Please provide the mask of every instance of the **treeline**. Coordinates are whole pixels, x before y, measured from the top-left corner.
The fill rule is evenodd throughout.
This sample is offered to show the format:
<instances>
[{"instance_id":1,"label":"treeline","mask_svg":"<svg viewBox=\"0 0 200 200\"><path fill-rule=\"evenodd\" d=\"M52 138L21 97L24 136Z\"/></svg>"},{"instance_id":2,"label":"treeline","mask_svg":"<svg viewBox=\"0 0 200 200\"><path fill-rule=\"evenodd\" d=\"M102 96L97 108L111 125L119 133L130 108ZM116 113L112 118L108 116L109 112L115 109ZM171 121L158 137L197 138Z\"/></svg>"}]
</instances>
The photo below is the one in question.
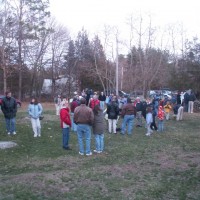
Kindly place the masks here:
<instances>
[{"instance_id":1,"label":"treeline","mask_svg":"<svg viewBox=\"0 0 200 200\"><path fill-rule=\"evenodd\" d=\"M183 90L191 88L196 92L200 92L200 44L197 37L191 41L187 40L182 31L177 31L177 26L169 27L164 32L165 38L157 28L152 26L151 19L145 27L141 16L133 21L131 16L127 26L129 26L130 38L125 42L120 42L120 31L114 27L105 27L102 34L90 38L88 32L82 29L73 40L68 29L59 24L50 16L48 0L2 0L0 7L0 87L1 94L9 88L20 100L27 96L36 96L41 97L42 86L44 78L52 81L51 95L53 96L57 93L64 93L68 96L72 96L74 91L80 91L86 88L91 88L95 90L102 90L107 91L115 88L116 82L118 80L119 89L129 92L136 90L141 90L146 94L148 90L168 87L174 90ZM62 77L67 78L63 88L58 88L56 81ZM122 46L127 53L119 53ZM116 69L118 69L118 79L116 77Z\"/></svg>"}]
</instances>

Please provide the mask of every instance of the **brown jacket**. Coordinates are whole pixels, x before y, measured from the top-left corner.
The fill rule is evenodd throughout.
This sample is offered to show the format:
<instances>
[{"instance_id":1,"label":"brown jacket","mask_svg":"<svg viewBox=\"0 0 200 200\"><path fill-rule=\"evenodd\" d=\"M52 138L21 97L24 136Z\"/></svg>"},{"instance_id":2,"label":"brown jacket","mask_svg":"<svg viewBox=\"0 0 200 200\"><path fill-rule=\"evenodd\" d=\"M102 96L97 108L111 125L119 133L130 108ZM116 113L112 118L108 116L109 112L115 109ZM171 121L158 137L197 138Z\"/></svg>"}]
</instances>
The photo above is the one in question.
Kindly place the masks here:
<instances>
[{"instance_id":1,"label":"brown jacket","mask_svg":"<svg viewBox=\"0 0 200 200\"><path fill-rule=\"evenodd\" d=\"M125 115L136 115L136 110L135 106L131 103L127 103L127 104L123 106L121 114L123 118Z\"/></svg>"},{"instance_id":2,"label":"brown jacket","mask_svg":"<svg viewBox=\"0 0 200 200\"><path fill-rule=\"evenodd\" d=\"M77 124L85 124L92 125L94 120L94 115L92 109L88 107L85 104L81 104L81 105L75 108L74 113L74 122Z\"/></svg>"}]
</instances>

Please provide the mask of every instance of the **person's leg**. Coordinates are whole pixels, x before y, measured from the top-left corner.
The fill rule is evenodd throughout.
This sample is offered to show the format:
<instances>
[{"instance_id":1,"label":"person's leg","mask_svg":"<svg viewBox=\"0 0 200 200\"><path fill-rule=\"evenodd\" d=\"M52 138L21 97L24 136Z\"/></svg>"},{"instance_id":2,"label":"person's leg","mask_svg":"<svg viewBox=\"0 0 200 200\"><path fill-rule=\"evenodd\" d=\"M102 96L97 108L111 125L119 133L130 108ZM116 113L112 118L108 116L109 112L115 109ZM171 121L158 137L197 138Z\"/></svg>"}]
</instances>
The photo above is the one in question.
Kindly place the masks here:
<instances>
[{"instance_id":1,"label":"person's leg","mask_svg":"<svg viewBox=\"0 0 200 200\"><path fill-rule=\"evenodd\" d=\"M192 100L191 102L191 113L193 113L194 106L194 102Z\"/></svg>"},{"instance_id":2,"label":"person's leg","mask_svg":"<svg viewBox=\"0 0 200 200\"><path fill-rule=\"evenodd\" d=\"M77 125L77 135L79 147L79 152L82 154L84 154L83 137L84 134L82 125L78 124L80 125Z\"/></svg>"},{"instance_id":3,"label":"person's leg","mask_svg":"<svg viewBox=\"0 0 200 200\"><path fill-rule=\"evenodd\" d=\"M11 119L10 120L10 129L11 133L16 134L16 120L17 119L13 118Z\"/></svg>"},{"instance_id":4,"label":"person's leg","mask_svg":"<svg viewBox=\"0 0 200 200\"><path fill-rule=\"evenodd\" d=\"M191 101L189 101L188 104L188 113L191 113Z\"/></svg>"},{"instance_id":5,"label":"person's leg","mask_svg":"<svg viewBox=\"0 0 200 200\"><path fill-rule=\"evenodd\" d=\"M179 121L180 119L180 108L179 106L178 111L176 116L176 120Z\"/></svg>"},{"instance_id":6,"label":"person's leg","mask_svg":"<svg viewBox=\"0 0 200 200\"><path fill-rule=\"evenodd\" d=\"M128 133L129 135L132 134L133 127L134 121L134 115L129 115L127 123L128 123Z\"/></svg>"},{"instance_id":7,"label":"person's leg","mask_svg":"<svg viewBox=\"0 0 200 200\"><path fill-rule=\"evenodd\" d=\"M68 145L67 144L67 128L62 128L62 146L65 150L66 149Z\"/></svg>"},{"instance_id":8,"label":"person's leg","mask_svg":"<svg viewBox=\"0 0 200 200\"><path fill-rule=\"evenodd\" d=\"M96 150L98 153L100 150L100 135L99 134L95 134L95 138Z\"/></svg>"},{"instance_id":9,"label":"person's leg","mask_svg":"<svg viewBox=\"0 0 200 200\"><path fill-rule=\"evenodd\" d=\"M85 133L86 147L86 155L91 153L91 147L90 149L91 141L91 129L89 125L83 125L84 127Z\"/></svg>"},{"instance_id":10,"label":"person's leg","mask_svg":"<svg viewBox=\"0 0 200 200\"><path fill-rule=\"evenodd\" d=\"M99 135L100 137L100 151L102 152L104 149L104 134Z\"/></svg>"},{"instance_id":11,"label":"person's leg","mask_svg":"<svg viewBox=\"0 0 200 200\"><path fill-rule=\"evenodd\" d=\"M56 115L59 115L59 108L58 104L55 104L56 110Z\"/></svg>"},{"instance_id":12,"label":"person's leg","mask_svg":"<svg viewBox=\"0 0 200 200\"><path fill-rule=\"evenodd\" d=\"M36 120L37 132L37 136L40 137L41 135L41 123L38 117Z\"/></svg>"},{"instance_id":13,"label":"person's leg","mask_svg":"<svg viewBox=\"0 0 200 200\"><path fill-rule=\"evenodd\" d=\"M160 129L162 129L161 125L162 121L160 120L158 120L158 131L161 132L162 130Z\"/></svg>"},{"instance_id":14,"label":"person's leg","mask_svg":"<svg viewBox=\"0 0 200 200\"><path fill-rule=\"evenodd\" d=\"M112 133L112 119L108 119L109 132L110 133Z\"/></svg>"},{"instance_id":15,"label":"person's leg","mask_svg":"<svg viewBox=\"0 0 200 200\"><path fill-rule=\"evenodd\" d=\"M10 134L11 132L10 123L10 119L6 118L5 117L6 127L7 133Z\"/></svg>"},{"instance_id":16,"label":"person's leg","mask_svg":"<svg viewBox=\"0 0 200 200\"><path fill-rule=\"evenodd\" d=\"M137 125L141 127L142 125L142 112L141 111L137 112L138 117L137 115L138 123Z\"/></svg>"},{"instance_id":17,"label":"person's leg","mask_svg":"<svg viewBox=\"0 0 200 200\"><path fill-rule=\"evenodd\" d=\"M121 129L121 134L125 134L126 130L126 126L128 117L128 115L125 115L122 122Z\"/></svg>"},{"instance_id":18,"label":"person's leg","mask_svg":"<svg viewBox=\"0 0 200 200\"><path fill-rule=\"evenodd\" d=\"M34 137L37 137L37 126L36 119L32 118L31 119L32 129L34 133Z\"/></svg>"},{"instance_id":19,"label":"person's leg","mask_svg":"<svg viewBox=\"0 0 200 200\"><path fill-rule=\"evenodd\" d=\"M104 104L103 103L105 102L101 101L100 102L100 107L103 111L104 109Z\"/></svg>"},{"instance_id":20,"label":"person's leg","mask_svg":"<svg viewBox=\"0 0 200 200\"><path fill-rule=\"evenodd\" d=\"M147 131L146 135L149 136L151 136L149 135L153 132L152 131L150 127L150 124L147 124Z\"/></svg>"},{"instance_id":21,"label":"person's leg","mask_svg":"<svg viewBox=\"0 0 200 200\"><path fill-rule=\"evenodd\" d=\"M116 133L116 130L117 126L116 128L117 124L117 120L115 119L112 120L113 128L113 133L117 134Z\"/></svg>"},{"instance_id":22,"label":"person's leg","mask_svg":"<svg viewBox=\"0 0 200 200\"><path fill-rule=\"evenodd\" d=\"M164 120L162 120L161 123L161 131L164 131Z\"/></svg>"},{"instance_id":23,"label":"person's leg","mask_svg":"<svg viewBox=\"0 0 200 200\"><path fill-rule=\"evenodd\" d=\"M166 120L169 120L169 112L167 112L166 115Z\"/></svg>"},{"instance_id":24,"label":"person's leg","mask_svg":"<svg viewBox=\"0 0 200 200\"><path fill-rule=\"evenodd\" d=\"M180 120L182 120L183 116L183 107L181 105L180 110Z\"/></svg>"}]
</instances>

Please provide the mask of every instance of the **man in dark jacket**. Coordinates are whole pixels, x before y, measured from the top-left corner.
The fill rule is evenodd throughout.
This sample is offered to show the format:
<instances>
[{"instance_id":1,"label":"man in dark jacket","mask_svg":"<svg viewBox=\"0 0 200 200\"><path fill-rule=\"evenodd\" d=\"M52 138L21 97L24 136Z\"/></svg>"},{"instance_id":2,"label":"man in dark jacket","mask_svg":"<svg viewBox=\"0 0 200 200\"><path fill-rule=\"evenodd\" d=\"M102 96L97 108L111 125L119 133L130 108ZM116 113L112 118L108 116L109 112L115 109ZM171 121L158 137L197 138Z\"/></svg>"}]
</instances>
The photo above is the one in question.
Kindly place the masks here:
<instances>
[{"instance_id":1,"label":"man in dark jacket","mask_svg":"<svg viewBox=\"0 0 200 200\"><path fill-rule=\"evenodd\" d=\"M7 91L6 94L6 96L2 99L2 103L1 108L5 118L6 123L6 127L8 135L12 134L15 135L16 133L16 121L15 119L17 111L17 104L15 99L11 96L11 92Z\"/></svg>"},{"instance_id":2,"label":"man in dark jacket","mask_svg":"<svg viewBox=\"0 0 200 200\"><path fill-rule=\"evenodd\" d=\"M126 124L128 127L128 133L129 135L132 134L133 127L134 121L134 119L136 115L136 109L132 103L130 98L127 99L127 104L122 107L122 110L121 115L123 118L122 127L121 134L123 134L124 136L126 129Z\"/></svg>"},{"instance_id":3,"label":"man in dark jacket","mask_svg":"<svg viewBox=\"0 0 200 200\"><path fill-rule=\"evenodd\" d=\"M79 147L79 153L80 155L84 155L84 151L83 138L85 138L86 142L86 155L88 156L92 155L91 148L90 149L91 139L91 127L90 127L93 123L94 119L94 115L92 109L86 106L86 99L82 98L80 101L81 105L75 108L74 113L74 121L77 125L77 132Z\"/></svg>"},{"instance_id":4,"label":"man in dark jacket","mask_svg":"<svg viewBox=\"0 0 200 200\"><path fill-rule=\"evenodd\" d=\"M116 98L113 96L111 100L111 104L110 102L107 107L107 111L106 111L108 115L109 132L110 133L112 133L112 129L113 129L113 133L117 134L116 133L117 120L119 113L119 107L116 101Z\"/></svg>"}]
</instances>

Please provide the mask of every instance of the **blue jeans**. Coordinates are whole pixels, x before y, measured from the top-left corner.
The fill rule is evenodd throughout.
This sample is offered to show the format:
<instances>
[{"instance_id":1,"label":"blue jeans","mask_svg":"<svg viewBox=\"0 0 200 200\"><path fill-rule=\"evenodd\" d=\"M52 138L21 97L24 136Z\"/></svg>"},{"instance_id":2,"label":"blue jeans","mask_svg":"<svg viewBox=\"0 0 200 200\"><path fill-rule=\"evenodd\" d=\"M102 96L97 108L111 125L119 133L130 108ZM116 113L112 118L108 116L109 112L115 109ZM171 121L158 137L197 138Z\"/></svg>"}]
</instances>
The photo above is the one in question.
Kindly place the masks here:
<instances>
[{"instance_id":1,"label":"blue jeans","mask_svg":"<svg viewBox=\"0 0 200 200\"><path fill-rule=\"evenodd\" d=\"M69 132L69 128L62 128L62 141L63 145L62 143L63 147L64 148L68 148L69 146L69 137L70 139Z\"/></svg>"},{"instance_id":2,"label":"blue jeans","mask_svg":"<svg viewBox=\"0 0 200 200\"><path fill-rule=\"evenodd\" d=\"M80 153L84 153L84 148L83 139L85 139L86 143L86 154L89 154L91 151L90 147L91 139L91 129L89 125L85 124L78 124L77 127L77 134L78 138L79 150Z\"/></svg>"},{"instance_id":3,"label":"blue jeans","mask_svg":"<svg viewBox=\"0 0 200 200\"><path fill-rule=\"evenodd\" d=\"M16 119L14 118L11 119L5 118L6 123L6 127L7 131L8 132L12 133L16 131Z\"/></svg>"},{"instance_id":4,"label":"blue jeans","mask_svg":"<svg viewBox=\"0 0 200 200\"><path fill-rule=\"evenodd\" d=\"M164 130L164 120L158 120L158 131L161 132Z\"/></svg>"},{"instance_id":5,"label":"blue jeans","mask_svg":"<svg viewBox=\"0 0 200 200\"><path fill-rule=\"evenodd\" d=\"M123 119L122 126L121 130L122 129L121 133L124 134L125 134L126 130L126 124L128 127L128 134L132 134L133 127L134 121L134 115L125 115Z\"/></svg>"},{"instance_id":6,"label":"blue jeans","mask_svg":"<svg viewBox=\"0 0 200 200\"><path fill-rule=\"evenodd\" d=\"M76 132L77 130L77 126L74 122L74 113L71 113L71 117L72 125L72 131Z\"/></svg>"},{"instance_id":7,"label":"blue jeans","mask_svg":"<svg viewBox=\"0 0 200 200\"><path fill-rule=\"evenodd\" d=\"M100 107L103 111L104 110L104 106L105 102L104 101L100 101Z\"/></svg>"},{"instance_id":8,"label":"blue jeans","mask_svg":"<svg viewBox=\"0 0 200 200\"><path fill-rule=\"evenodd\" d=\"M103 151L104 149L104 134L95 134L95 139L96 147L96 151Z\"/></svg>"}]
</instances>

